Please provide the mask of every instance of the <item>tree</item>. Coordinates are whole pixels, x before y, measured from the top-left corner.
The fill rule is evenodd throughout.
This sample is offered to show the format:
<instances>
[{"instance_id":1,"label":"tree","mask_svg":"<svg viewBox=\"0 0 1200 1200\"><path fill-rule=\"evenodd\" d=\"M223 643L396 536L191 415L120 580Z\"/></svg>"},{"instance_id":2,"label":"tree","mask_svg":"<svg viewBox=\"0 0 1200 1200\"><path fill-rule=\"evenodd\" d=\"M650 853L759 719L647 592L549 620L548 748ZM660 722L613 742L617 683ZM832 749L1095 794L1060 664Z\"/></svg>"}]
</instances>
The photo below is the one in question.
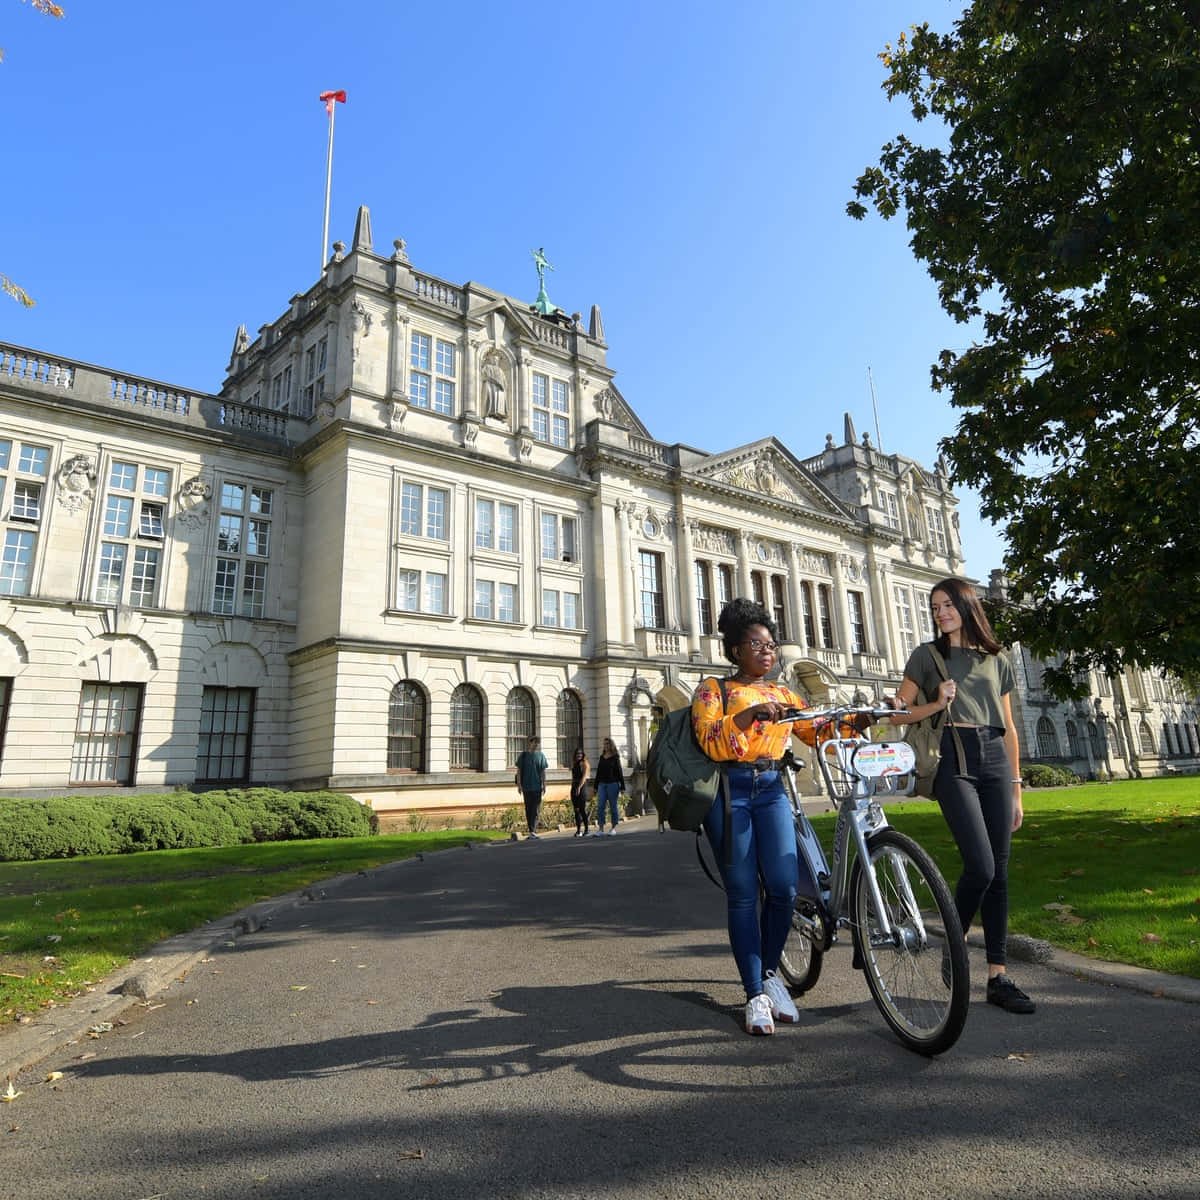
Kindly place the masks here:
<instances>
[{"instance_id":1,"label":"tree","mask_svg":"<svg viewBox=\"0 0 1200 1200\"><path fill-rule=\"evenodd\" d=\"M33 306L35 302L21 287L13 282L7 275L0 273L0 290L27 307ZM50 0L29 0L34 9L56 18L62 18L64 14L63 8ZM3 61L3 50L0 48L0 61Z\"/></svg>"},{"instance_id":2,"label":"tree","mask_svg":"<svg viewBox=\"0 0 1200 1200\"><path fill-rule=\"evenodd\" d=\"M916 121L941 117L948 135L944 146L922 146L901 134L882 148L879 163L860 175L847 213L861 220L870 205L886 219L904 208L914 254L928 266L944 309L960 322L982 321L983 339L959 354L945 349L931 369L933 385L962 410L956 431L940 444L958 481L980 488L983 515L1007 526L1005 565L1014 602L1001 615L1002 630L1043 658L1064 657L1046 683L1064 695L1078 692L1071 679L1093 665L1111 672L1127 661L1193 675L1200 669L1200 403L1200 4L1177 0L975 0L946 35L921 25L882 53L888 98L907 97Z\"/></svg>"}]
</instances>

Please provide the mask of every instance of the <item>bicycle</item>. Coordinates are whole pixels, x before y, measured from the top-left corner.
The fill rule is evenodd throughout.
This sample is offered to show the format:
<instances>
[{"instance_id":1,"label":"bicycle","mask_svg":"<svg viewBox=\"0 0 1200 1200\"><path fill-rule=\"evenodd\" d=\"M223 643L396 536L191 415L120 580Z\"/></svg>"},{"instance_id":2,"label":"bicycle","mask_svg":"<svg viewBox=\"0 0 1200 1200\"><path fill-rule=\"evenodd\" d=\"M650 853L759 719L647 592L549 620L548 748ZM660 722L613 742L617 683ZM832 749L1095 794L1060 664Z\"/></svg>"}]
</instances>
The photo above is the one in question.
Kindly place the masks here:
<instances>
[{"instance_id":1,"label":"bicycle","mask_svg":"<svg viewBox=\"0 0 1200 1200\"><path fill-rule=\"evenodd\" d=\"M792 807L799 861L807 867L815 895L799 894L779 971L796 992L810 991L820 976L824 954L837 943L840 929L850 927L856 968L864 970L871 995L888 1025L906 1047L929 1056L953 1047L965 1025L969 1001L969 965L963 932L948 885L930 855L910 837L889 826L880 801L883 796L912 794L914 751L903 741L873 742L855 730L850 721L857 716L884 721L895 711L885 707L853 705L786 711L781 720L811 719L833 725L833 735L822 741L820 728L816 755L819 768L838 813L832 847L832 868L801 804L794 774L798 767L790 749L783 755L781 775Z\"/></svg>"}]
</instances>

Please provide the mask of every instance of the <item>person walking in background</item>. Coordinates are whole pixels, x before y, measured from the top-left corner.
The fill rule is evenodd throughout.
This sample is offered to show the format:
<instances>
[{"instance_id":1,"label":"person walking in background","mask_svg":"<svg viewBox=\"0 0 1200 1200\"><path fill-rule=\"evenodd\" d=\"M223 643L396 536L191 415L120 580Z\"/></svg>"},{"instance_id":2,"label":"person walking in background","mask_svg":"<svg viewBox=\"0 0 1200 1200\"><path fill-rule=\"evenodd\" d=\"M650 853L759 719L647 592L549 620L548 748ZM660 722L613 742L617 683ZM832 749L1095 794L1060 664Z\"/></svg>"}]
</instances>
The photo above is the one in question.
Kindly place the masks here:
<instances>
[{"instance_id":1,"label":"person walking in background","mask_svg":"<svg viewBox=\"0 0 1200 1200\"><path fill-rule=\"evenodd\" d=\"M1012 833L1022 825L1023 813L1018 737L1009 698L1015 684L1012 665L996 639L972 585L953 576L935 585L930 594L931 615L939 634L933 642L918 646L909 658L896 699L910 711L894 716L894 724L910 724L945 708L948 717L942 734L940 762L932 789L964 862L955 890L955 903L965 933L978 912L983 928L988 968L987 1001L1011 1013L1034 1013L1036 1005L1006 974L1006 953L1008 914L1007 872ZM952 725L962 742L966 771L960 777ZM949 678L944 680L929 647L941 654ZM933 701L915 707L918 689Z\"/></svg>"},{"instance_id":2,"label":"person walking in background","mask_svg":"<svg viewBox=\"0 0 1200 1200\"><path fill-rule=\"evenodd\" d=\"M609 836L614 835L619 821L619 797L624 788L624 780L620 756L610 736L603 740L601 755L598 761L595 782L597 797L597 830L593 836L603 836L606 806L611 807L611 825Z\"/></svg>"},{"instance_id":3,"label":"person walking in background","mask_svg":"<svg viewBox=\"0 0 1200 1200\"><path fill-rule=\"evenodd\" d=\"M586 790L590 766L583 747L578 747L573 756L571 770L571 790L570 795L576 823L575 837L587 836L589 829L589 822Z\"/></svg>"},{"instance_id":4,"label":"person walking in background","mask_svg":"<svg viewBox=\"0 0 1200 1200\"><path fill-rule=\"evenodd\" d=\"M515 781L517 788L523 795L529 838L537 840L538 835L536 831L545 789L545 780L548 763L540 748L540 739L535 736L529 738L528 748L517 757Z\"/></svg>"},{"instance_id":5,"label":"person walking in background","mask_svg":"<svg viewBox=\"0 0 1200 1200\"><path fill-rule=\"evenodd\" d=\"M782 684L765 679L776 663L778 633L766 608L748 598L737 598L725 604L718 619L725 655L738 670L722 687L716 677L703 680L695 692L691 713L697 741L708 757L723 764L723 783L704 822L726 889L729 940L746 995L745 1028L749 1034L773 1035L776 1022L796 1023L800 1016L784 981L776 974L791 925L799 872L793 817L779 770L779 760L787 748L793 731L812 744L816 737L812 722L777 723L785 709L805 708L805 700ZM760 882L765 897L760 916Z\"/></svg>"}]
</instances>

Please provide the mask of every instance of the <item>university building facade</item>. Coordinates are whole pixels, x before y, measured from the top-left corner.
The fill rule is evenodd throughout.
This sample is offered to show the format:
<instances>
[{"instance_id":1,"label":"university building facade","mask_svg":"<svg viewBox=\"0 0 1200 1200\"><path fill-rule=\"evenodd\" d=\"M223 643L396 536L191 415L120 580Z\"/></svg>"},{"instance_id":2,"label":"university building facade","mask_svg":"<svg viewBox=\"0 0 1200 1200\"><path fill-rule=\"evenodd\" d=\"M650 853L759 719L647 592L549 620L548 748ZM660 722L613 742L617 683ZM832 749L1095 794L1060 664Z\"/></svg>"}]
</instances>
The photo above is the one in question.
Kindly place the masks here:
<instances>
[{"instance_id":1,"label":"university building facade","mask_svg":"<svg viewBox=\"0 0 1200 1200\"><path fill-rule=\"evenodd\" d=\"M374 252L368 210L361 209L350 250L338 243L319 281L251 339L239 328L224 387L215 396L8 345L0 353L0 795L205 786L328 787L349 792L382 811L466 812L514 801L512 762L529 734L539 734L551 763L551 795L565 790L568 756L581 742L593 757L610 734L631 769L641 763L657 712L684 702L702 675L726 667L714 625L721 603L734 594L756 595L775 614L789 680L813 697L838 684L871 695L892 689L911 647L931 635L926 599L930 584L964 566L948 474L875 449L846 422L842 443L800 459L773 437L715 454L655 439L615 384L598 307L588 319L517 301L474 283L460 286L415 269L401 240L389 256Z\"/></svg>"}]
</instances>

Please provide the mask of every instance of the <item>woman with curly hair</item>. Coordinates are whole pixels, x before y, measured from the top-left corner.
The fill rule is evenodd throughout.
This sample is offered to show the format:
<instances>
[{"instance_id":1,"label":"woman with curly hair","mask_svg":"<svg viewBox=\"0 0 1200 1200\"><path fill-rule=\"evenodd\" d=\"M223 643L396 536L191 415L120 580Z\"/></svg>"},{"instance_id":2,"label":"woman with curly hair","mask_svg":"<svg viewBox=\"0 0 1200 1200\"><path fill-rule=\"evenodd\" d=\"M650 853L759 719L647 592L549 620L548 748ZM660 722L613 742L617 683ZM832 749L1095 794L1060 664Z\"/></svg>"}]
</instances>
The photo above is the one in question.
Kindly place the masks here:
<instances>
[{"instance_id":1,"label":"woman with curly hair","mask_svg":"<svg viewBox=\"0 0 1200 1200\"><path fill-rule=\"evenodd\" d=\"M793 730L811 744L815 737L812 723L777 724L784 709L806 707L803 698L782 684L765 678L776 664L778 633L765 607L744 597L726 603L717 622L727 659L738 669L723 685L714 677L702 681L692 703L692 723L699 743L709 757L725 765L722 787L704 823L721 870L727 895L729 939L746 995L745 1024L748 1034L773 1034L775 1022L794 1023L800 1018L784 981L776 973L791 923L798 882L798 862L792 814L778 767ZM766 894L763 911L759 913L760 877Z\"/></svg>"}]
</instances>

